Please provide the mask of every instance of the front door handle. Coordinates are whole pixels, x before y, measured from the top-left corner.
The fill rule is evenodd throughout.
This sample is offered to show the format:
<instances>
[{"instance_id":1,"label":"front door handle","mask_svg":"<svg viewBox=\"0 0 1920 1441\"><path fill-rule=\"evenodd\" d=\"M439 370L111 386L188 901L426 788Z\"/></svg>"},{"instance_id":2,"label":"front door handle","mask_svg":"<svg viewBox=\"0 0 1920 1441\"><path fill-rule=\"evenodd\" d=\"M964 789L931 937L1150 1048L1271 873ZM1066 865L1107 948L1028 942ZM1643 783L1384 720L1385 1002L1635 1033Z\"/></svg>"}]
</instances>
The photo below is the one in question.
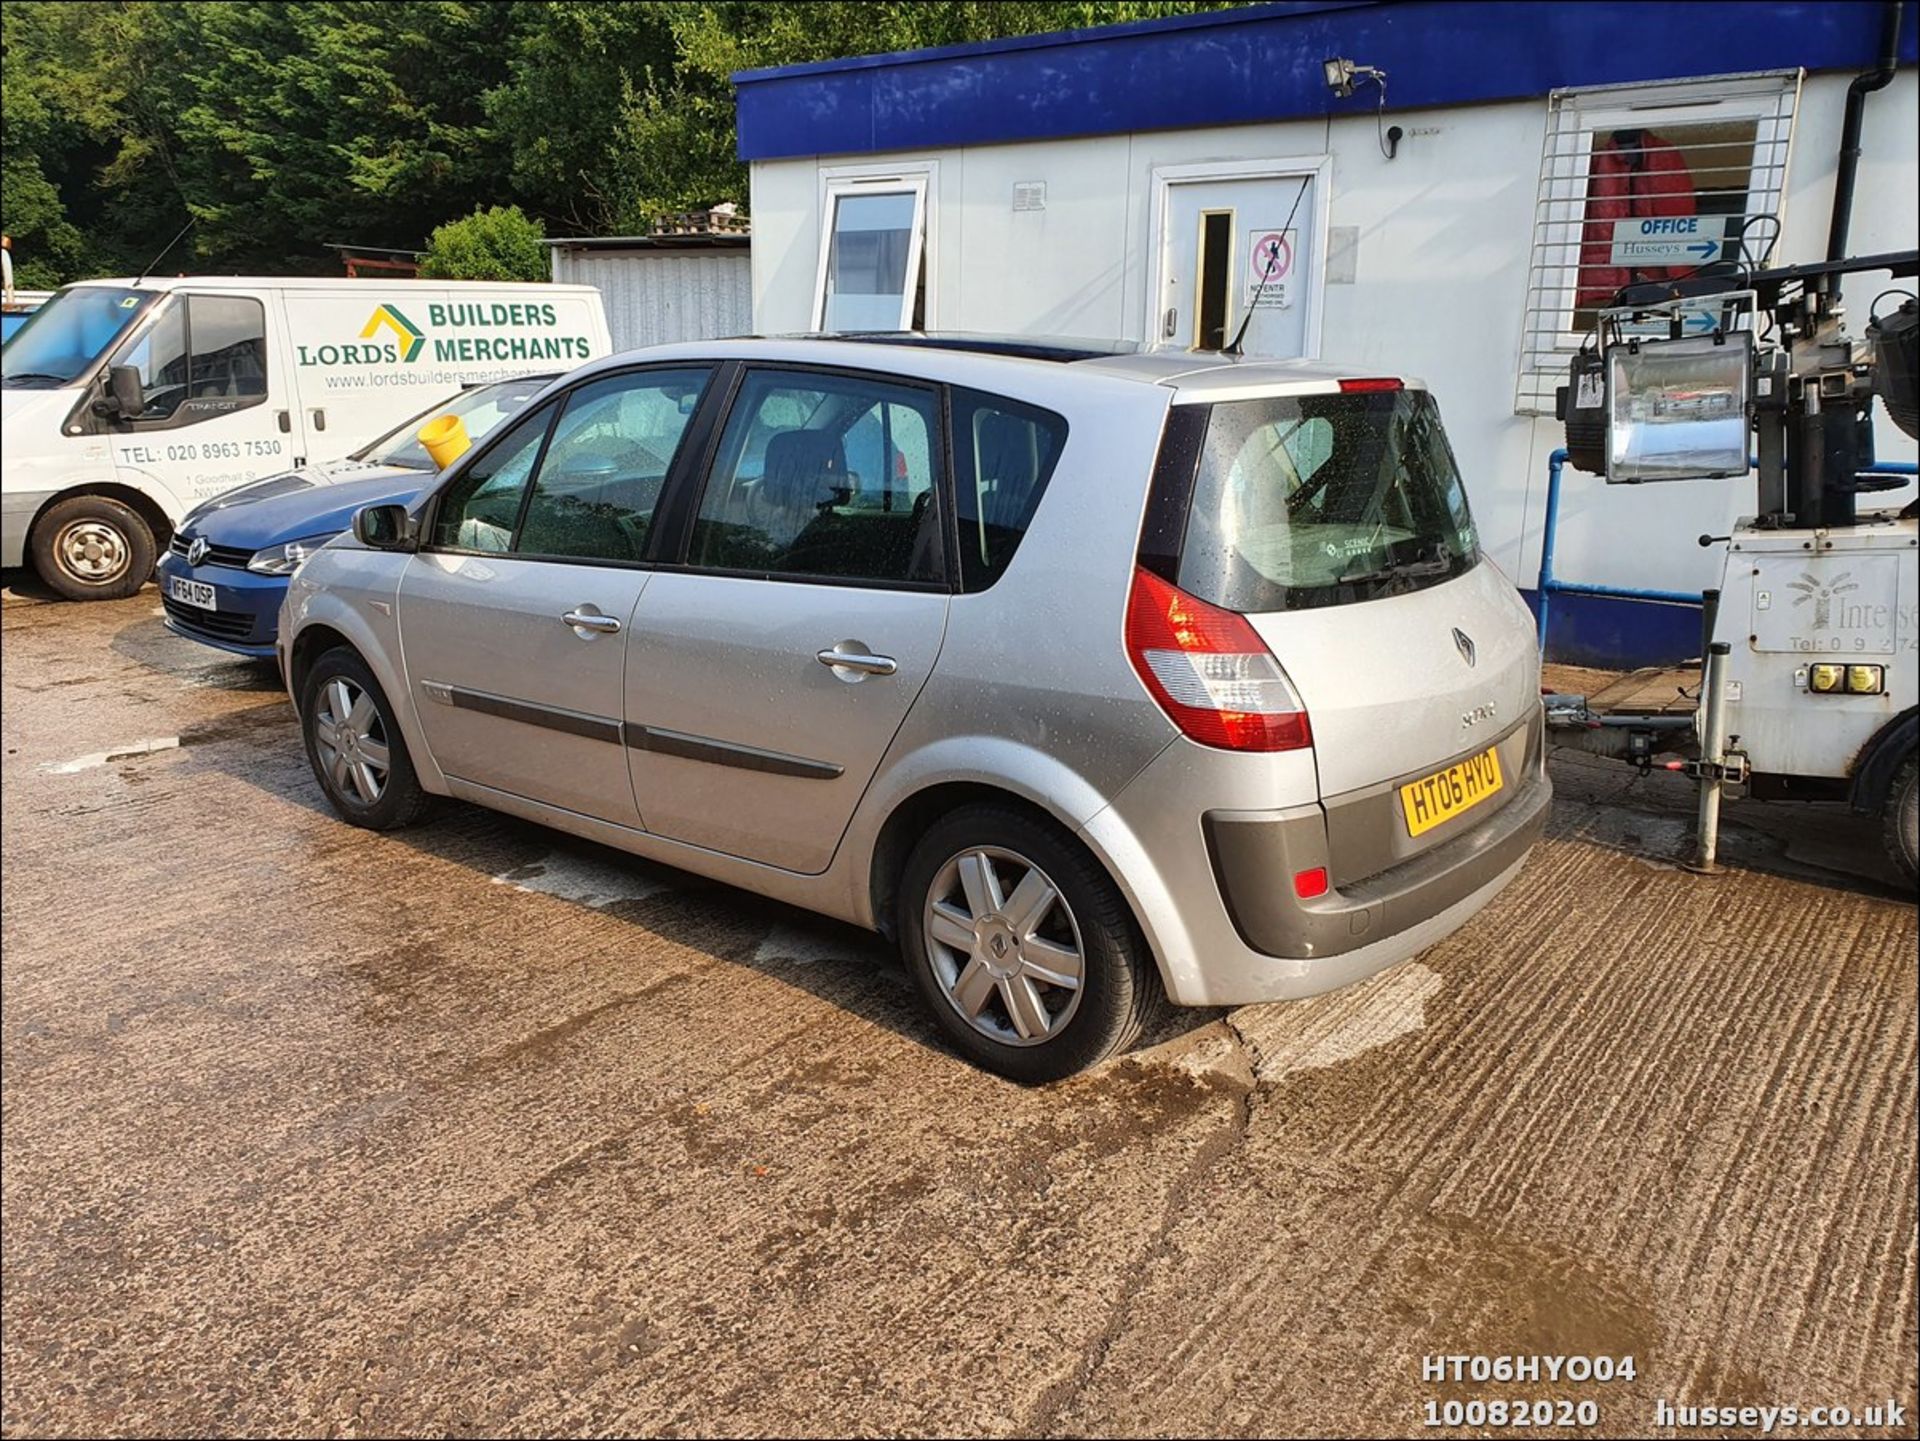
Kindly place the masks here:
<instances>
[{"instance_id":1,"label":"front door handle","mask_svg":"<svg viewBox=\"0 0 1920 1441\"><path fill-rule=\"evenodd\" d=\"M864 675L890 676L897 672L898 664L894 658L862 652L850 651L837 646L833 648L820 650L816 657L820 663L836 670L844 669Z\"/></svg>"},{"instance_id":2,"label":"front door handle","mask_svg":"<svg viewBox=\"0 0 1920 1441\"><path fill-rule=\"evenodd\" d=\"M621 623L616 617L600 614L595 611L571 610L561 617L564 623L578 631L608 634L620 632Z\"/></svg>"},{"instance_id":3,"label":"front door handle","mask_svg":"<svg viewBox=\"0 0 1920 1441\"><path fill-rule=\"evenodd\" d=\"M314 430L321 431L326 430L326 416L324 408L314 408L311 413Z\"/></svg>"}]
</instances>

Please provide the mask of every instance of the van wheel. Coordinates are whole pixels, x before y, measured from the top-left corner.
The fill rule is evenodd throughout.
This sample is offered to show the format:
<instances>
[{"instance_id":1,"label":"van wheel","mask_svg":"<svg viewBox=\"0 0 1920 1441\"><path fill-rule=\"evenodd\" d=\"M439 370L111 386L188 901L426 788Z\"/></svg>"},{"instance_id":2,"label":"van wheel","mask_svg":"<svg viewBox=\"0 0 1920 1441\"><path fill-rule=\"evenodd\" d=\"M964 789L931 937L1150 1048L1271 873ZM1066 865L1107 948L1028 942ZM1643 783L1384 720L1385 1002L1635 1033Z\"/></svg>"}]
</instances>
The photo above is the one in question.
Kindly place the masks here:
<instances>
[{"instance_id":1,"label":"van wheel","mask_svg":"<svg viewBox=\"0 0 1920 1441\"><path fill-rule=\"evenodd\" d=\"M1078 1073L1126 1049L1137 1038L1157 988L1152 963L1119 891L1086 851L1054 827L1010 808L981 804L960 809L933 825L908 857L898 895L897 928L906 962L934 1018L956 1049L977 1065L1022 1083L1044 1083Z\"/></svg>"},{"instance_id":2,"label":"van wheel","mask_svg":"<svg viewBox=\"0 0 1920 1441\"><path fill-rule=\"evenodd\" d=\"M1897 773L1883 806L1883 836L1888 853L1910 887L1920 878L1920 758L1910 754Z\"/></svg>"},{"instance_id":3,"label":"van wheel","mask_svg":"<svg viewBox=\"0 0 1920 1441\"><path fill-rule=\"evenodd\" d=\"M432 799L421 787L389 701L362 658L348 647L335 647L315 660L302 686L300 706L303 737L312 769L330 803L344 820L371 830L393 830L413 824L427 813Z\"/></svg>"},{"instance_id":4,"label":"van wheel","mask_svg":"<svg viewBox=\"0 0 1920 1441\"><path fill-rule=\"evenodd\" d=\"M124 598L137 592L152 574L156 558L156 540L146 521L124 504L103 496L81 495L58 502L41 515L32 532L31 553L40 579L68 600L103 600Z\"/></svg>"}]
</instances>

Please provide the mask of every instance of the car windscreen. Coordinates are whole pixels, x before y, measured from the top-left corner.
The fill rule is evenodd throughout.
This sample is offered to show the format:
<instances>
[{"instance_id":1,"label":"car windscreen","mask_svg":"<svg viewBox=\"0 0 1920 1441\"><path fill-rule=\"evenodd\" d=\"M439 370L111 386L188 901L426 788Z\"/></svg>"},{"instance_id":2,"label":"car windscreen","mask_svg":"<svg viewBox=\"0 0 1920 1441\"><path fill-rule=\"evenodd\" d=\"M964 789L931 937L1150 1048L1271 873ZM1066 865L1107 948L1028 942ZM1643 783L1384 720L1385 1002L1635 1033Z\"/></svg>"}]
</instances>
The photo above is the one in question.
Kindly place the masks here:
<instances>
[{"instance_id":1,"label":"car windscreen","mask_svg":"<svg viewBox=\"0 0 1920 1441\"><path fill-rule=\"evenodd\" d=\"M423 411L353 455L353 459L370 464L432 471L438 469L417 437L420 429L429 421L448 414L460 418L472 443L477 444L505 419L519 413L553 378L547 375L483 385L450 398Z\"/></svg>"},{"instance_id":2,"label":"car windscreen","mask_svg":"<svg viewBox=\"0 0 1920 1441\"><path fill-rule=\"evenodd\" d=\"M1216 402L1210 409L1181 556L1178 585L1203 600L1242 613L1276 612L1360 601L1420 588L1462 574L1478 561L1477 539L1460 476L1432 397L1424 391L1394 390Z\"/></svg>"},{"instance_id":3,"label":"car windscreen","mask_svg":"<svg viewBox=\"0 0 1920 1441\"><path fill-rule=\"evenodd\" d=\"M65 385L84 373L157 297L157 292L89 285L64 288L33 312L0 352L0 384L12 387Z\"/></svg>"}]
</instances>

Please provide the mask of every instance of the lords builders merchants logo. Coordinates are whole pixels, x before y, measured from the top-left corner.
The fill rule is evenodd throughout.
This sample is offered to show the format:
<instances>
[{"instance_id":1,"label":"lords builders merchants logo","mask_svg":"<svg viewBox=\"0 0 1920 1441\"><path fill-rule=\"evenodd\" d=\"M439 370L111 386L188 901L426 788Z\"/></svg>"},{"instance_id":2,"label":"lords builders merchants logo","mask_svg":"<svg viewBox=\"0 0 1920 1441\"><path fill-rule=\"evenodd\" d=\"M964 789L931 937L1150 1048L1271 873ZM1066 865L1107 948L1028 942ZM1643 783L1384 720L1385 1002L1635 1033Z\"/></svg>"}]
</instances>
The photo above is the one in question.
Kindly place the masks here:
<instances>
[{"instance_id":1,"label":"lords builders merchants logo","mask_svg":"<svg viewBox=\"0 0 1920 1441\"><path fill-rule=\"evenodd\" d=\"M359 331L360 343L296 345L298 364L325 368L374 367L416 363L428 353L435 362L460 364L532 361L585 361L593 355L585 336L552 334L559 324L557 309L552 303L463 302L427 305L425 329L391 303L378 304Z\"/></svg>"}]
</instances>

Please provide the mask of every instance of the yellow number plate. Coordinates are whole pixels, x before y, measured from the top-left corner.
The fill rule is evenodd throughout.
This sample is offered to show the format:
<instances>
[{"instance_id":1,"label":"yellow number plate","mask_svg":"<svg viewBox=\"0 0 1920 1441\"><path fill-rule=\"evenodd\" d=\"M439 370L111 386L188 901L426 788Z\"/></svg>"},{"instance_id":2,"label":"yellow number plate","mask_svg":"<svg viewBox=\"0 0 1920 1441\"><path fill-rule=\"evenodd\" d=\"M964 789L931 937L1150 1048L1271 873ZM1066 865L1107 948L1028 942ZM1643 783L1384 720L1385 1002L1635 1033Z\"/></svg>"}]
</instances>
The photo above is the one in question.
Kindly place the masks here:
<instances>
[{"instance_id":1,"label":"yellow number plate","mask_svg":"<svg viewBox=\"0 0 1920 1441\"><path fill-rule=\"evenodd\" d=\"M1401 787L1403 810L1410 834L1416 836L1455 817L1500 791L1503 783L1497 751L1491 749Z\"/></svg>"}]
</instances>

